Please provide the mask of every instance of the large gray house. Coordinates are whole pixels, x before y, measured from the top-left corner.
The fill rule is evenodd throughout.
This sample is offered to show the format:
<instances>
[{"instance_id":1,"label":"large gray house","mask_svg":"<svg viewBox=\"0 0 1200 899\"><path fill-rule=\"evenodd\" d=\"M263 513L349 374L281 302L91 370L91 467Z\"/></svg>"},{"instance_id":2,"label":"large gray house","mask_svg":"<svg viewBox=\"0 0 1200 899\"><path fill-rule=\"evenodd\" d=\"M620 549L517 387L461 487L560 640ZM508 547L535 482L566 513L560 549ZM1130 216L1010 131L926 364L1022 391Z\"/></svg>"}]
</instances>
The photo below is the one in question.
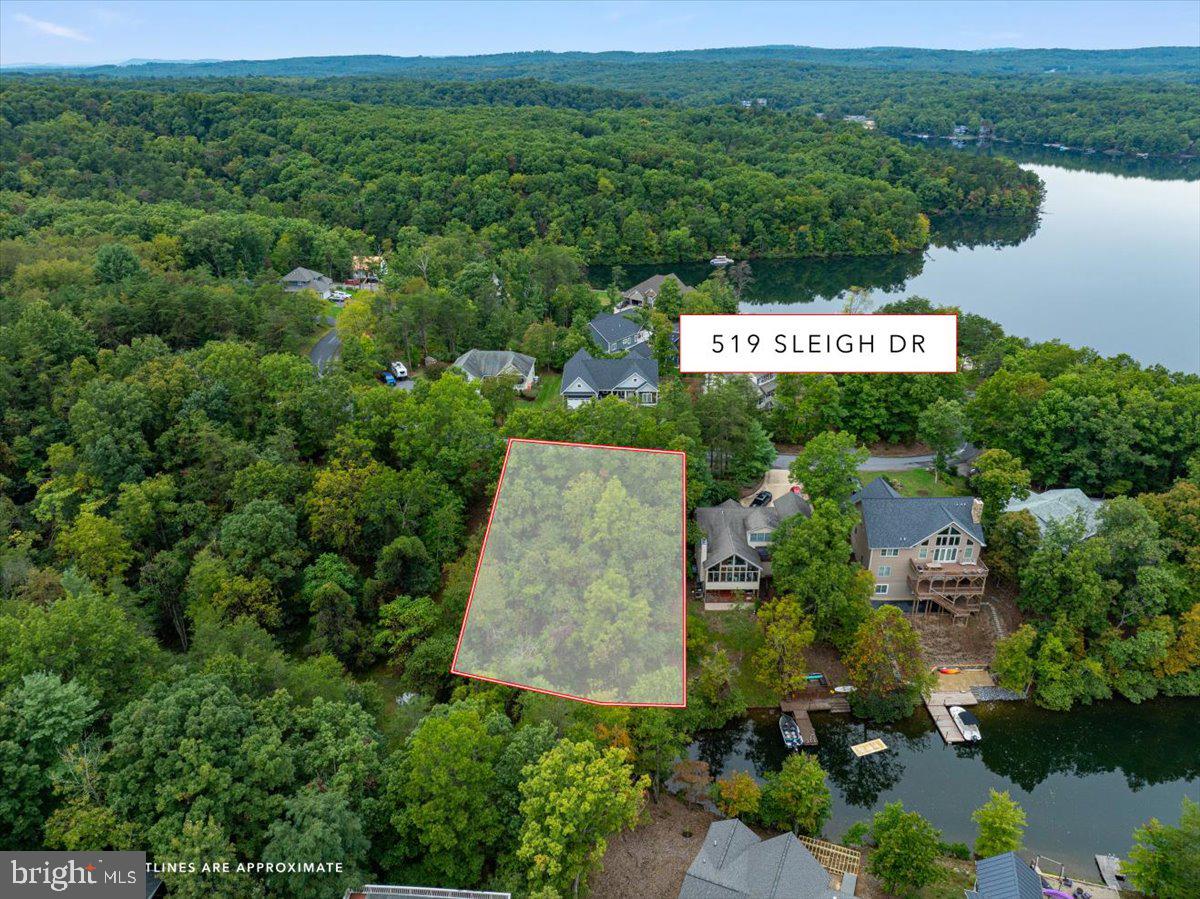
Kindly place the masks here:
<instances>
[{"instance_id":1,"label":"large gray house","mask_svg":"<svg viewBox=\"0 0 1200 899\"><path fill-rule=\"evenodd\" d=\"M662 288L663 284L669 280L674 282L682 295L692 292L694 288L686 284L674 273L669 273L665 275L654 275L626 290L621 292L622 301L619 308L636 308L653 306Z\"/></svg>"},{"instance_id":2,"label":"large gray house","mask_svg":"<svg viewBox=\"0 0 1200 899\"><path fill-rule=\"evenodd\" d=\"M696 554L698 584L703 588L705 610L722 610L752 605L765 579L771 575L769 549L774 540L774 532L783 521L797 514L812 516L812 507L801 495L790 492L777 498L770 506L746 507L731 499L715 507L700 507L695 510L696 521L703 532Z\"/></svg>"},{"instance_id":3,"label":"large gray house","mask_svg":"<svg viewBox=\"0 0 1200 899\"><path fill-rule=\"evenodd\" d=\"M1094 536L1098 527L1098 512L1104 504L1104 501L1090 498L1077 488L1050 489L1041 493L1032 493L1024 500L1011 500L1005 508L1005 512L1028 511L1034 518L1043 534L1051 523L1060 522L1077 515L1081 516L1084 523L1084 537Z\"/></svg>"},{"instance_id":4,"label":"large gray house","mask_svg":"<svg viewBox=\"0 0 1200 899\"><path fill-rule=\"evenodd\" d=\"M462 372L469 382L506 375L514 375L519 379L515 387L519 390L530 390L537 380L535 371L536 361L533 357L508 350L489 350L471 349L456 359L453 366Z\"/></svg>"},{"instance_id":5,"label":"large gray house","mask_svg":"<svg viewBox=\"0 0 1200 899\"><path fill-rule=\"evenodd\" d=\"M832 877L800 840L790 831L764 841L738 819L726 819L711 823L701 849L688 869L678 899L852 899L857 879L854 875L845 875L838 889L832 887Z\"/></svg>"},{"instance_id":6,"label":"large gray house","mask_svg":"<svg viewBox=\"0 0 1200 899\"><path fill-rule=\"evenodd\" d=\"M649 339L650 334L637 322L623 315L600 313L589 322L588 330L592 339L600 350L607 353L617 353L630 348Z\"/></svg>"},{"instance_id":7,"label":"large gray house","mask_svg":"<svg viewBox=\"0 0 1200 899\"><path fill-rule=\"evenodd\" d=\"M856 560L875 575L874 599L882 601L905 600L928 609L941 608L963 621L979 607L985 589L988 570L979 558L986 543L981 523L982 501L973 497L903 497L881 476L869 483L851 497L861 516L850 536Z\"/></svg>"},{"instance_id":8,"label":"large gray house","mask_svg":"<svg viewBox=\"0 0 1200 899\"><path fill-rule=\"evenodd\" d=\"M285 291L292 292L307 289L313 290L319 295L323 295L333 288L333 281L323 274L303 267L296 267L281 279Z\"/></svg>"},{"instance_id":9,"label":"large gray house","mask_svg":"<svg viewBox=\"0 0 1200 899\"><path fill-rule=\"evenodd\" d=\"M657 405L659 381L657 360L632 354L620 359L597 359L581 348L564 366L561 393L566 399L568 408L575 408L587 401L613 395L647 405Z\"/></svg>"}]
</instances>

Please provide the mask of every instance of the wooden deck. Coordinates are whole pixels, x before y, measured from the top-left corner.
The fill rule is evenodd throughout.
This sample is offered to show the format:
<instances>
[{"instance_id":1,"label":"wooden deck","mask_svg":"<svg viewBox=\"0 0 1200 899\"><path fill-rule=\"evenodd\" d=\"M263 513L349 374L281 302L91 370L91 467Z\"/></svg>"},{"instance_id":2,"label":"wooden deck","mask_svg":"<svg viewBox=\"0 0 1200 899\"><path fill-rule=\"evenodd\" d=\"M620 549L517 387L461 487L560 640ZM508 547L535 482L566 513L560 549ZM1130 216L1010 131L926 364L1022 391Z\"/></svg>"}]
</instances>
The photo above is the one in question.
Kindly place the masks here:
<instances>
[{"instance_id":1,"label":"wooden deck","mask_svg":"<svg viewBox=\"0 0 1200 899\"><path fill-rule=\"evenodd\" d=\"M978 700L972 692L951 692L935 691L925 700L925 704L943 740L948 744L962 743L967 742L948 711L948 706L971 706L977 704Z\"/></svg>"}]
</instances>

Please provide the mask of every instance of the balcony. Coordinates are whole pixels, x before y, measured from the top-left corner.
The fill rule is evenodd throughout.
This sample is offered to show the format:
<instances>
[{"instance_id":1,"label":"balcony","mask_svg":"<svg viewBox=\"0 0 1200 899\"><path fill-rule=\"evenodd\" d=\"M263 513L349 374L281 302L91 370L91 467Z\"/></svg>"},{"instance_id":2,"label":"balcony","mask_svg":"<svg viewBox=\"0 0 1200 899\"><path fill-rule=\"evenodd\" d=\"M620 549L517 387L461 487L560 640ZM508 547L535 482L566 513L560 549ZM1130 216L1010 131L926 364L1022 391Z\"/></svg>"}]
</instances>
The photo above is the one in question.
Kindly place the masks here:
<instances>
[{"instance_id":1,"label":"balcony","mask_svg":"<svg viewBox=\"0 0 1200 899\"><path fill-rule=\"evenodd\" d=\"M964 621L973 612L980 608L980 602L985 592L988 568L980 562L941 562L911 559L907 579L910 590L916 599L914 610L924 601L927 612L932 605L951 613L956 619Z\"/></svg>"}]
</instances>

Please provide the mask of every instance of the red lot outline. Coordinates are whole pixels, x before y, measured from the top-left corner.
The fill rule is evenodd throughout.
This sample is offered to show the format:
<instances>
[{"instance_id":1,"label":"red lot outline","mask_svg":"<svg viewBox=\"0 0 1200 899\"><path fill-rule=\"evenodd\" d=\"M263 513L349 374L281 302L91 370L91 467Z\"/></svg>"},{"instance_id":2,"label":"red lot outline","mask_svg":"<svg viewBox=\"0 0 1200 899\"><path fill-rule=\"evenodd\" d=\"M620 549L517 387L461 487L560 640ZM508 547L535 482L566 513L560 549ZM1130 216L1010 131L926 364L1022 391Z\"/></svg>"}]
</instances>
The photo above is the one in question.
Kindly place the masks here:
<instances>
[{"instance_id":1,"label":"red lot outline","mask_svg":"<svg viewBox=\"0 0 1200 899\"><path fill-rule=\"evenodd\" d=\"M772 313L765 312L750 313L684 313L679 316L682 330L682 319L686 317L701 318L771 316L835 317L840 318L868 315L873 317L952 316L955 320L955 348L956 362L954 369L942 370L927 369L912 371L866 371L860 370L818 369L798 371L773 369L761 371L738 372L741 374L949 374L958 372L959 314L955 312L909 313ZM711 372L687 370L679 369L681 374L708 374Z\"/></svg>"},{"instance_id":2,"label":"red lot outline","mask_svg":"<svg viewBox=\"0 0 1200 899\"><path fill-rule=\"evenodd\" d=\"M682 451L520 438L509 438L500 475L484 535L460 632L450 670L452 674L474 679L600 706L685 708L687 704L687 657L686 653L687 621L687 588L686 581L687 559L687 482L686 453ZM664 454L678 456L682 461L681 536L681 567L680 576L681 590L680 617L682 633L681 655L682 703L602 701L483 676L458 670L457 661L468 619L481 567L485 556L493 518L497 508L513 443L523 443Z\"/></svg>"}]
</instances>

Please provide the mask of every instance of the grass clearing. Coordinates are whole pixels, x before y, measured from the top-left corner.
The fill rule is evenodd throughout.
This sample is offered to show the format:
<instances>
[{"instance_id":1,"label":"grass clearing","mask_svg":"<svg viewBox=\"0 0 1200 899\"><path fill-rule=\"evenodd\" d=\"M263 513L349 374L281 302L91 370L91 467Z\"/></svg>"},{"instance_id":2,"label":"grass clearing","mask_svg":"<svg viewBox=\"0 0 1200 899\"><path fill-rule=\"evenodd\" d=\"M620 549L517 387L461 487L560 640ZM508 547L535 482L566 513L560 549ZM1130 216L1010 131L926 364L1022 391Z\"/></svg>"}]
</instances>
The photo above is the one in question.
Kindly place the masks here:
<instances>
[{"instance_id":1,"label":"grass clearing","mask_svg":"<svg viewBox=\"0 0 1200 899\"><path fill-rule=\"evenodd\" d=\"M898 489L902 496L911 497L943 497L968 495L965 479L955 475L940 474L935 484L933 472L924 469L904 469L906 470L884 471L867 474L863 479L866 484L876 476L884 476Z\"/></svg>"},{"instance_id":2,"label":"grass clearing","mask_svg":"<svg viewBox=\"0 0 1200 899\"><path fill-rule=\"evenodd\" d=\"M534 403L537 408L550 405L559 399L559 393L561 386L562 374L548 374L541 375L538 386L537 393Z\"/></svg>"}]
</instances>

